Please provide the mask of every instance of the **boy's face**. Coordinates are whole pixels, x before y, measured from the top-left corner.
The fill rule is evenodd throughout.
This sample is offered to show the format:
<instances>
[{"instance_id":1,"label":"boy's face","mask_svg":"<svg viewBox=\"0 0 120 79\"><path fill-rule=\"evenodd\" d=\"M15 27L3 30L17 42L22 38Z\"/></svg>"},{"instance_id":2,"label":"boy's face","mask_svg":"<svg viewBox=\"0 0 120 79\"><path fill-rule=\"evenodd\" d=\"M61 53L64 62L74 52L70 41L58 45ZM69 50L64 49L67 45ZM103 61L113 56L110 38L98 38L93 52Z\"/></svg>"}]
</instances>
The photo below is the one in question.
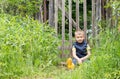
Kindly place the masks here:
<instances>
[{"instance_id":1,"label":"boy's face","mask_svg":"<svg viewBox=\"0 0 120 79\"><path fill-rule=\"evenodd\" d=\"M76 33L75 38L78 43L82 43L84 39L84 34L77 34Z\"/></svg>"}]
</instances>

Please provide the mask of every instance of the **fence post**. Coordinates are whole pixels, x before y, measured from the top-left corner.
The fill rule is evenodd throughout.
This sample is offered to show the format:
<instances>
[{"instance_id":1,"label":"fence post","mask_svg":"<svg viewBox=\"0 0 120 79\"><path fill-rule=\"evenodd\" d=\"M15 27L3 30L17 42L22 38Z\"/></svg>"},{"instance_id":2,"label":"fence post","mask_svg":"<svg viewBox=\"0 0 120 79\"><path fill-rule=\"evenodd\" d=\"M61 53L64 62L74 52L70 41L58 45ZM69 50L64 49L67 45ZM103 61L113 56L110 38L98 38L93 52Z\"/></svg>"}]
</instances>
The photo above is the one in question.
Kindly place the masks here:
<instances>
[{"instance_id":1,"label":"fence post","mask_svg":"<svg viewBox=\"0 0 120 79\"><path fill-rule=\"evenodd\" d=\"M65 45L64 47L65 39L65 0L62 0L62 58L64 53L64 49Z\"/></svg>"},{"instance_id":2,"label":"fence post","mask_svg":"<svg viewBox=\"0 0 120 79\"><path fill-rule=\"evenodd\" d=\"M54 14L55 20L55 25L56 37L58 34L57 35L58 31L58 0L54 0L55 2L55 7L54 5L55 11L55 16Z\"/></svg>"},{"instance_id":3,"label":"fence post","mask_svg":"<svg viewBox=\"0 0 120 79\"><path fill-rule=\"evenodd\" d=\"M43 4L44 2L44 11L43 18L43 22L46 22L47 18L47 9L46 2L48 1L44 0Z\"/></svg>"},{"instance_id":4,"label":"fence post","mask_svg":"<svg viewBox=\"0 0 120 79\"><path fill-rule=\"evenodd\" d=\"M92 41L94 46L95 44L95 0L92 0L92 34L93 40Z\"/></svg>"},{"instance_id":5,"label":"fence post","mask_svg":"<svg viewBox=\"0 0 120 79\"><path fill-rule=\"evenodd\" d=\"M86 42L87 40L87 32L86 34L87 30L87 4L86 0L84 0L83 6L84 10L83 8L84 21L84 27L85 37Z\"/></svg>"},{"instance_id":6,"label":"fence post","mask_svg":"<svg viewBox=\"0 0 120 79\"><path fill-rule=\"evenodd\" d=\"M77 22L76 30L79 30L79 0L76 0L76 24Z\"/></svg>"},{"instance_id":7,"label":"fence post","mask_svg":"<svg viewBox=\"0 0 120 79\"><path fill-rule=\"evenodd\" d=\"M70 52L71 54L72 42L72 0L68 0L69 2L69 39L70 47L69 45Z\"/></svg>"},{"instance_id":8,"label":"fence post","mask_svg":"<svg viewBox=\"0 0 120 79\"><path fill-rule=\"evenodd\" d=\"M49 0L49 24L50 26L54 26L54 6L53 8L54 4L54 0Z\"/></svg>"}]
</instances>

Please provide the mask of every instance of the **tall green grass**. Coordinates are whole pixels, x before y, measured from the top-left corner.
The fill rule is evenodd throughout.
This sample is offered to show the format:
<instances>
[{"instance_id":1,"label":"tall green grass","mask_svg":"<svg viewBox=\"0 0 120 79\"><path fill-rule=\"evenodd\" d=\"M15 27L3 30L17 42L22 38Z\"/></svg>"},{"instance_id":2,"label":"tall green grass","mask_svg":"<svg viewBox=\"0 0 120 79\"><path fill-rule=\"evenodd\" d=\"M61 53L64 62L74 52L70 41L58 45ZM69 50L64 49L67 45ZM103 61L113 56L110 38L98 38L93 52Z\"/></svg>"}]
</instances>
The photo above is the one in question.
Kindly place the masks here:
<instances>
[{"instance_id":1,"label":"tall green grass","mask_svg":"<svg viewBox=\"0 0 120 79\"><path fill-rule=\"evenodd\" d=\"M55 32L54 29L53 29L48 26L44 24L40 24L40 23L26 16L27 17L23 18L19 16L12 16L4 14L0 14L0 78L5 79L3 78L8 79L19 78L19 76L29 75L33 73L41 70L52 65L57 63L57 59L58 51L57 46L58 48L58 40L55 36Z\"/></svg>"}]
</instances>

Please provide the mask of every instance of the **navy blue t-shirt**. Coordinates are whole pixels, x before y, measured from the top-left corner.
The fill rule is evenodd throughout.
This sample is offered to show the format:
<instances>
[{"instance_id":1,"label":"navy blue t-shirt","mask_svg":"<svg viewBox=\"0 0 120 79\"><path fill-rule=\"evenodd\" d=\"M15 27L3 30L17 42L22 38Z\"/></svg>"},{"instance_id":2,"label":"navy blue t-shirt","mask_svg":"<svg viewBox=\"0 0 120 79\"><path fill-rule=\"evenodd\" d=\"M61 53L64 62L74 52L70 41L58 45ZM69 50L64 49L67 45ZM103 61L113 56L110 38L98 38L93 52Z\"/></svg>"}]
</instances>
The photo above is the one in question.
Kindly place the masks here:
<instances>
[{"instance_id":1,"label":"navy blue t-shirt","mask_svg":"<svg viewBox=\"0 0 120 79\"><path fill-rule=\"evenodd\" d=\"M83 41L82 43L74 42L73 45L76 49L76 55L80 58L81 58L87 55L87 42Z\"/></svg>"}]
</instances>

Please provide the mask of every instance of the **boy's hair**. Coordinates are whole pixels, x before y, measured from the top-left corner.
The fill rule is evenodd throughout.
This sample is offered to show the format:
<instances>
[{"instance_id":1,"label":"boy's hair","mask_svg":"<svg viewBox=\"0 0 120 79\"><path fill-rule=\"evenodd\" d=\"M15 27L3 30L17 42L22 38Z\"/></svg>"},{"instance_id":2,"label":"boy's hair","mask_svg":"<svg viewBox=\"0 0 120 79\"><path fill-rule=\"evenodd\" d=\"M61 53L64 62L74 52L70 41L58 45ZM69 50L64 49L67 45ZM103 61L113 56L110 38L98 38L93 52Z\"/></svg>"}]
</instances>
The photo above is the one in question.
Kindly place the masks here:
<instances>
[{"instance_id":1,"label":"boy's hair","mask_svg":"<svg viewBox=\"0 0 120 79\"><path fill-rule=\"evenodd\" d=\"M84 35L84 31L82 30L78 30L76 31L75 32L75 36L78 35L82 35L80 34Z\"/></svg>"}]
</instances>

